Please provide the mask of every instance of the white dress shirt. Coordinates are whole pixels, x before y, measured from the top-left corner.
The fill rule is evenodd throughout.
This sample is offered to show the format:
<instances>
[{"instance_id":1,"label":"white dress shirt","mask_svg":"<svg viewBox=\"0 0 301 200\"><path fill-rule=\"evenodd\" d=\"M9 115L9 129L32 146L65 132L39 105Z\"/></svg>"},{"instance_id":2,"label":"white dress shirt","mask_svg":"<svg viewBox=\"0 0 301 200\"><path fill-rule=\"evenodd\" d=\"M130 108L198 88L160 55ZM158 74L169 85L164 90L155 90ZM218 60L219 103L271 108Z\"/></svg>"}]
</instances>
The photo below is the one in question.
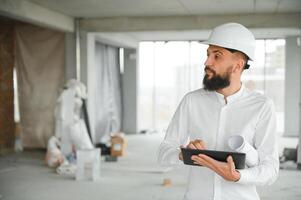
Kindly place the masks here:
<instances>
[{"instance_id":1,"label":"white dress shirt","mask_svg":"<svg viewBox=\"0 0 301 200\"><path fill-rule=\"evenodd\" d=\"M187 189L184 198L186 200L259 200L256 190L256 185L267 185L271 184L277 179L279 167L278 149L276 127L276 116L273 103L270 99L257 92L251 92L242 86L239 91L225 99L222 94L201 89L193 91L185 95L177 109L167 130L165 138L160 146L158 158L160 163L166 165L183 163L178 159L181 145L187 145L189 141L197 139L203 140L206 144L207 149L214 150L230 151L227 141L230 136L237 135L243 136L258 152L259 158L259 162L256 166L239 170L241 177L238 182L233 182L227 181L211 170L205 167L197 166L190 166L190 169Z\"/></svg>"}]
</instances>

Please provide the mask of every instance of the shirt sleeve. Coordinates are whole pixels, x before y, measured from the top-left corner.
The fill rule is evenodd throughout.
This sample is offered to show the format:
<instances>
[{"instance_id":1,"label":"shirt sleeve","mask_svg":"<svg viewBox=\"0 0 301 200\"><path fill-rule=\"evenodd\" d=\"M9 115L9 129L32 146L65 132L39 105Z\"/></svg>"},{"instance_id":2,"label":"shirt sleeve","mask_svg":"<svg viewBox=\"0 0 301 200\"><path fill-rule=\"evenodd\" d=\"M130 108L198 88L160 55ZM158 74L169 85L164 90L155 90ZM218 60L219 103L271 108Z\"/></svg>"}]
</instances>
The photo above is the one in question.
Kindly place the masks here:
<instances>
[{"instance_id":1,"label":"shirt sleeve","mask_svg":"<svg viewBox=\"0 0 301 200\"><path fill-rule=\"evenodd\" d=\"M276 114L274 108L273 102L271 100L267 100L263 108L258 121L255 132L255 146L258 152L259 158L259 164L253 167L245 169L239 170L241 177L238 183L244 184L261 185L269 185L273 183L277 179L279 170L278 140L276 129Z\"/></svg>"},{"instance_id":2,"label":"shirt sleeve","mask_svg":"<svg viewBox=\"0 0 301 200\"><path fill-rule=\"evenodd\" d=\"M181 102L178 107L169 125L164 139L159 148L158 153L158 162L162 165L171 165L180 164L182 161L179 160L180 146L186 144L189 138L188 135L188 120L189 122L188 115L188 108L187 95L186 95Z\"/></svg>"}]
</instances>

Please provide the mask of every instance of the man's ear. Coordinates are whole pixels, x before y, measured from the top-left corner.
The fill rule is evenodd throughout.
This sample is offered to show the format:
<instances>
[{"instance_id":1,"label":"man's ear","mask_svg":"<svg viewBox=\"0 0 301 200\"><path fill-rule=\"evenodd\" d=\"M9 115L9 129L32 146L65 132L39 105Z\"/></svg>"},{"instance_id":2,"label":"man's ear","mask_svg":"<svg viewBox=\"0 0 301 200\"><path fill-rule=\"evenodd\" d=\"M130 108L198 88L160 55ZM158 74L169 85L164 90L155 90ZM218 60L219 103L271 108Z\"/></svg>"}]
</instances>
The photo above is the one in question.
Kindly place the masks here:
<instances>
[{"instance_id":1,"label":"man's ear","mask_svg":"<svg viewBox=\"0 0 301 200\"><path fill-rule=\"evenodd\" d=\"M235 57L235 63L233 68L233 72L236 73L241 73L244 69L245 63L245 59L244 61L243 57L238 54L234 55Z\"/></svg>"},{"instance_id":2,"label":"man's ear","mask_svg":"<svg viewBox=\"0 0 301 200\"><path fill-rule=\"evenodd\" d=\"M238 63L240 72L242 72L244 69L246 63L244 62L246 62L243 58L239 58L239 59Z\"/></svg>"},{"instance_id":3,"label":"man's ear","mask_svg":"<svg viewBox=\"0 0 301 200\"><path fill-rule=\"evenodd\" d=\"M236 61L234 66L233 67L233 73L241 73L243 71L244 65L244 61L241 59L240 59Z\"/></svg>"}]
</instances>

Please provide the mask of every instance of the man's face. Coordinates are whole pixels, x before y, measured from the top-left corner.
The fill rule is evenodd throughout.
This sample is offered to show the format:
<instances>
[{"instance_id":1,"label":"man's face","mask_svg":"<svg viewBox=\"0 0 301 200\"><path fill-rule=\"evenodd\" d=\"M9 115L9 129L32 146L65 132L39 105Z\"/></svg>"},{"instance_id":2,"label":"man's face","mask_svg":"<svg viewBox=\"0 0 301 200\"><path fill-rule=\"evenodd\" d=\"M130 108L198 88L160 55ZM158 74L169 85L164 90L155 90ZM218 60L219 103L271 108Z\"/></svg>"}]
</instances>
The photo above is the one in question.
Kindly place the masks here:
<instances>
[{"instance_id":1,"label":"man's face","mask_svg":"<svg viewBox=\"0 0 301 200\"><path fill-rule=\"evenodd\" d=\"M207 59L205 63L204 62L205 68L205 75L203 81L204 89L211 91L213 91L225 88L229 86L230 85L233 66L233 61L231 52L223 48L216 46L210 45L207 50Z\"/></svg>"}]
</instances>

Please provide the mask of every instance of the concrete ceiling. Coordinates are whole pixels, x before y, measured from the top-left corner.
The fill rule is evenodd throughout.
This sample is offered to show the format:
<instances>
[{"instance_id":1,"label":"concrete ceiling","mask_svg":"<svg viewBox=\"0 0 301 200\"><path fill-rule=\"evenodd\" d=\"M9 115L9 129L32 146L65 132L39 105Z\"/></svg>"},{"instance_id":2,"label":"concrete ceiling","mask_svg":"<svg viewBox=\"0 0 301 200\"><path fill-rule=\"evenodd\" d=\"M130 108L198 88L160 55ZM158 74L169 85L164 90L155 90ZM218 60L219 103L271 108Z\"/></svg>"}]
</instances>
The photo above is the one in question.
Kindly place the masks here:
<instances>
[{"instance_id":1,"label":"concrete ceiling","mask_svg":"<svg viewBox=\"0 0 301 200\"><path fill-rule=\"evenodd\" d=\"M74 32L74 18L81 18L80 23L81 29L95 35L102 42L118 46L125 46L137 47L138 41L163 40L202 40L208 37L210 30L217 25L226 22L234 21L243 24L251 29L257 38L276 38L290 36L301 36L301 24L300 20L301 12L301 0L0 0L0 14L17 19L43 26L47 26L70 32Z\"/></svg>"},{"instance_id":2,"label":"concrete ceiling","mask_svg":"<svg viewBox=\"0 0 301 200\"><path fill-rule=\"evenodd\" d=\"M125 16L129 17L138 16L175 16L198 15L212 15L250 13L288 13L301 12L301 0L27 0L39 5L72 17L92 18L105 17L118 17Z\"/></svg>"}]
</instances>

